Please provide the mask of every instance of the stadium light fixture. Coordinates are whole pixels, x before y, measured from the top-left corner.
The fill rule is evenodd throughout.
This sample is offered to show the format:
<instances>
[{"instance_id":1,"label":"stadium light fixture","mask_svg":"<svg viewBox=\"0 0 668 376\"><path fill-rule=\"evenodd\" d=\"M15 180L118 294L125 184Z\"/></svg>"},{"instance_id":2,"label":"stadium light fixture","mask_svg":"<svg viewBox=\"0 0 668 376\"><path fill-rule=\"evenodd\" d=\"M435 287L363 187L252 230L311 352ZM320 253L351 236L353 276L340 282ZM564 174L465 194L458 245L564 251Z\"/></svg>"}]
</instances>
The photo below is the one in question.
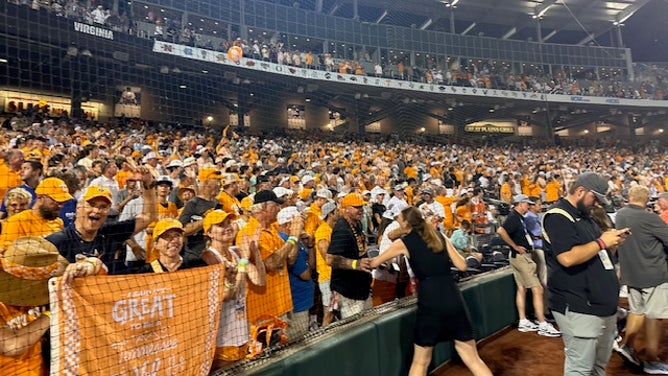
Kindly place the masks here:
<instances>
[{"instance_id":1,"label":"stadium light fixture","mask_svg":"<svg viewBox=\"0 0 668 376\"><path fill-rule=\"evenodd\" d=\"M0 63L8 63L8 60L4 58L0 58Z\"/></svg>"}]
</instances>

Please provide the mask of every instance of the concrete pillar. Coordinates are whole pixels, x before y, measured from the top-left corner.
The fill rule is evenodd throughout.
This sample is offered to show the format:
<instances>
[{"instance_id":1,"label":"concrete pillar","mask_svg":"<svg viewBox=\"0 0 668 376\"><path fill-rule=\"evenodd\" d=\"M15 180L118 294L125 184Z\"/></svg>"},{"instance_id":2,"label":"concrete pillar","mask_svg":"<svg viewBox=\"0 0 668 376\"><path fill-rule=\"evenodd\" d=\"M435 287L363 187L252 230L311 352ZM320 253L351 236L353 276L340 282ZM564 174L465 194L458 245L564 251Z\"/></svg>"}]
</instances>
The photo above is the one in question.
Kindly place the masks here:
<instances>
[{"instance_id":1,"label":"concrete pillar","mask_svg":"<svg viewBox=\"0 0 668 376\"><path fill-rule=\"evenodd\" d=\"M455 20L454 9L451 9L450 12L449 17L450 29L450 33L454 34L456 33L455 26Z\"/></svg>"},{"instance_id":2,"label":"concrete pillar","mask_svg":"<svg viewBox=\"0 0 668 376\"><path fill-rule=\"evenodd\" d=\"M621 25L618 25L615 27L617 38L618 47L623 48L624 46L623 37L622 39Z\"/></svg>"},{"instance_id":3,"label":"concrete pillar","mask_svg":"<svg viewBox=\"0 0 668 376\"><path fill-rule=\"evenodd\" d=\"M305 105L305 112L306 130L313 129L327 130L327 124L329 124L329 112L328 108L320 106L307 102Z\"/></svg>"}]
</instances>

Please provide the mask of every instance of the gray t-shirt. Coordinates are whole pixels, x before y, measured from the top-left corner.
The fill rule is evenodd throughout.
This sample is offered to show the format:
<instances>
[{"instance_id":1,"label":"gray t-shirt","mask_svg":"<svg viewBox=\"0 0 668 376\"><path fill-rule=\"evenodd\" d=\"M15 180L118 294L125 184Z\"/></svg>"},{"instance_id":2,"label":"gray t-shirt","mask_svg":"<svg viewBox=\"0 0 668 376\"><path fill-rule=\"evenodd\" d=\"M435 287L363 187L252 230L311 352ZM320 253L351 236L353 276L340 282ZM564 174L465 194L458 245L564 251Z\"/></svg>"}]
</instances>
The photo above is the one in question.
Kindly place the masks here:
<instances>
[{"instance_id":1,"label":"gray t-shirt","mask_svg":"<svg viewBox=\"0 0 668 376\"><path fill-rule=\"evenodd\" d=\"M621 283L636 288L644 288L657 286L668 281L668 268L665 249L668 245L668 225L657 215L646 210L642 207L634 205L629 205L619 210L615 217L616 228L620 229L628 227L631 231L631 235L617 248L621 274Z\"/></svg>"}]
</instances>

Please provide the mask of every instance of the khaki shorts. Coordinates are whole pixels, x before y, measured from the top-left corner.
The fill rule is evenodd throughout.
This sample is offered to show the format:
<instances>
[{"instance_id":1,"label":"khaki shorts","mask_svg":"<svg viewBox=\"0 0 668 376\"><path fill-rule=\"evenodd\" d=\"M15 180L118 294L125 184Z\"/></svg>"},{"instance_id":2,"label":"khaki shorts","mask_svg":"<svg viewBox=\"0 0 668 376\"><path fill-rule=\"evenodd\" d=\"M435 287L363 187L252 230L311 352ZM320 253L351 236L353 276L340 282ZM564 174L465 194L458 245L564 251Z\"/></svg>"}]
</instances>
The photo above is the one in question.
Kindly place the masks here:
<instances>
[{"instance_id":1,"label":"khaki shorts","mask_svg":"<svg viewBox=\"0 0 668 376\"><path fill-rule=\"evenodd\" d=\"M637 315L643 315L647 318L652 319L668 319L668 283L660 284L662 285L642 289L629 287L629 292L628 299L630 312Z\"/></svg>"},{"instance_id":2,"label":"khaki shorts","mask_svg":"<svg viewBox=\"0 0 668 376\"><path fill-rule=\"evenodd\" d=\"M331 299L331 291L330 286L331 280L326 280L328 281L319 282L319 288L321 293L322 299L322 305L326 308L330 307Z\"/></svg>"},{"instance_id":3,"label":"khaki shorts","mask_svg":"<svg viewBox=\"0 0 668 376\"><path fill-rule=\"evenodd\" d=\"M515 280L518 285L525 288L532 288L540 285L540 282L537 276L537 265L532 259L531 253L524 254L518 254L514 257L509 258Z\"/></svg>"}]
</instances>

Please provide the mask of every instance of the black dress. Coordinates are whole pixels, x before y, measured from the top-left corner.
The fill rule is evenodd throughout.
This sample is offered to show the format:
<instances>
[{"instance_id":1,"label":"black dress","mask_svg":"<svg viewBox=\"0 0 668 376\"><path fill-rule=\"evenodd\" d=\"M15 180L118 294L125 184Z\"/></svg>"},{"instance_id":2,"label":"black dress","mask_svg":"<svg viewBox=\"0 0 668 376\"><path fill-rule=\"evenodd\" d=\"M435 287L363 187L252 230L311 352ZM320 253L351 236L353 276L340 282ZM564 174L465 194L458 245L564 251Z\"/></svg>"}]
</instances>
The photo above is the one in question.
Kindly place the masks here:
<instances>
[{"instance_id":1,"label":"black dress","mask_svg":"<svg viewBox=\"0 0 668 376\"><path fill-rule=\"evenodd\" d=\"M453 279L451 273L451 262L446 249L438 253L431 252L427 245L415 231L412 231L402 239L410 254L409 262L413 271L419 282L418 287L418 293L417 316L414 331L414 343L420 346L434 346L440 342L455 340L466 341L474 339L470 316L460 291Z\"/></svg>"}]
</instances>

